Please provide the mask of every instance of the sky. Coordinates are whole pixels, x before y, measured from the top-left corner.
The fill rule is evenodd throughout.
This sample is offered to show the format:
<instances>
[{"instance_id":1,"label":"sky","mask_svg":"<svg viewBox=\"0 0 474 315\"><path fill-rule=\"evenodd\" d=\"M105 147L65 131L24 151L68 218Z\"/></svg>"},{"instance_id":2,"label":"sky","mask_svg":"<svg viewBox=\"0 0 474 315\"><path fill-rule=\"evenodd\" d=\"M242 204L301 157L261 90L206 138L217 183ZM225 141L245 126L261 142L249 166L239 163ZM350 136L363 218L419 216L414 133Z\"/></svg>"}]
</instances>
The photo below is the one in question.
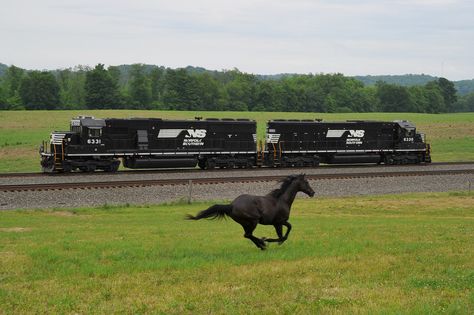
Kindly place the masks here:
<instances>
[{"instance_id":1,"label":"sky","mask_svg":"<svg viewBox=\"0 0 474 315\"><path fill-rule=\"evenodd\" d=\"M198 66L213 70L233 69L256 74L301 73L342 73L346 75L389 75L412 73L442 76L451 80L474 79L474 1L470 0L277 0L175 0L171 1L149 0L0 0L0 62L29 69L54 69L85 65L93 66L98 63L113 65L140 63L160 65L173 68L190 66Z\"/></svg>"}]
</instances>

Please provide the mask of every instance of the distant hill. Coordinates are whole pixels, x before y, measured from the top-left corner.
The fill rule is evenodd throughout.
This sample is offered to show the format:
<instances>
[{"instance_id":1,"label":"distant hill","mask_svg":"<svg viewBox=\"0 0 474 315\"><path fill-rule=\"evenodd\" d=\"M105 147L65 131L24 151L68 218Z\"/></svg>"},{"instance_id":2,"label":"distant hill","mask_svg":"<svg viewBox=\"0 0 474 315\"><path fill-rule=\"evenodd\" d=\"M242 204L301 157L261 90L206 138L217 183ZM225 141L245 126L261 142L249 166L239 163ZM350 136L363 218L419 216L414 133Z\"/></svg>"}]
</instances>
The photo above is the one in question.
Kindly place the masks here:
<instances>
[{"instance_id":1,"label":"distant hill","mask_svg":"<svg viewBox=\"0 0 474 315\"><path fill-rule=\"evenodd\" d=\"M438 78L430 75L420 74L422 75L414 74L406 74L404 75L379 75L371 76L373 75L361 76L354 76L354 78L361 81L366 85L373 85L379 81L383 81L390 84L395 84L403 86L423 85L431 81L439 79Z\"/></svg>"},{"instance_id":2,"label":"distant hill","mask_svg":"<svg viewBox=\"0 0 474 315\"><path fill-rule=\"evenodd\" d=\"M5 73L8 67L7 65L0 63L0 77L2 77Z\"/></svg>"},{"instance_id":3,"label":"distant hill","mask_svg":"<svg viewBox=\"0 0 474 315\"><path fill-rule=\"evenodd\" d=\"M472 80L468 80L454 81L454 84L457 90L460 95L464 95L469 94L474 92L474 79Z\"/></svg>"},{"instance_id":4,"label":"distant hill","mask_svg":"<svg viewBox=\"0 0 474 315\"><path fill-rule=\"evenodd\" d=\"M408 74L404 75L386 75L370 76L372 75L364 76L354 76L354 78L361 81L366 85L373 85L379 81L383 81L390 84L395 84L403 86L425 85L427 83L434 80L436 80L439 78L429 75L423 74L419 75L415 74ZM474 78L473 80L469 80L453 81L454 84L460 96L461 95L465 95L474 92Z\"/></svg>"}]
</instances>

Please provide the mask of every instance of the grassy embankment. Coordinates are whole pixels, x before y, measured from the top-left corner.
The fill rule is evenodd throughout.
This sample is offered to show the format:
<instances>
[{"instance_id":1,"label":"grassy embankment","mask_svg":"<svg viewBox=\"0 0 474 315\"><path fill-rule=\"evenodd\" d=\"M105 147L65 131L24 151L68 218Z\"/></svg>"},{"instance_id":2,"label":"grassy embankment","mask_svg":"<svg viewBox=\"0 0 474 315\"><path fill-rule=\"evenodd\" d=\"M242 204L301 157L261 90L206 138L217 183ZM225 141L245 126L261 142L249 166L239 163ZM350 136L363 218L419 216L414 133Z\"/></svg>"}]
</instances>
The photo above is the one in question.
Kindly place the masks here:
<instances>
[{"instance_id":1,"label":"grassy embankment","mask_svg":"<svg viewBox=\"0 0 474 315\"><path fill-rule=\"evenodd\" d=\"M332 114L308 113L277 113L255 112L189 112L167 111L152 111L108 110L100 111L83 110L76 111L0 111L0 172L16 172L39 171L39 164L38 147L42 140L48 140L50 131L57 130L68 130L68 125L71 118L80 114L92 115L98 117L159 117L168 119L179 118L191 119L196 116L209 117L249 118L257 120L259 137L263 138L266 120L278 118L299 119L307 119L322 118L326 120L364 119L383 120L403 119L410 120L417 124L418 128L426 133L429 141L433 148L433 161L474 161L474 113L450 114L441 114L437 115L406 113L374 113Z\"/></svg>"},{"instance_id":2,"label":"grassy embankment","mask_svg":"<svg viewBox=\"0 0 474 315\"><path fill-rule=\"evenodd\" d=\"M290 221L294 228L288 241L283 246L273 245L266 251L257 250L250 241L243 238L240 226L232 221L183 221L184 214L196 212L210 204L146 206L140 207L107 207L69 211L0 211L0 313L172 313L179 314L222 313L334 313L431 314L435 313L474 314L474 196L467 193L441 193L367 197L305 199L296 201ZM273 228L260 226L256 231L256 236L273 236Z\"/></svg>"}]
</instances>

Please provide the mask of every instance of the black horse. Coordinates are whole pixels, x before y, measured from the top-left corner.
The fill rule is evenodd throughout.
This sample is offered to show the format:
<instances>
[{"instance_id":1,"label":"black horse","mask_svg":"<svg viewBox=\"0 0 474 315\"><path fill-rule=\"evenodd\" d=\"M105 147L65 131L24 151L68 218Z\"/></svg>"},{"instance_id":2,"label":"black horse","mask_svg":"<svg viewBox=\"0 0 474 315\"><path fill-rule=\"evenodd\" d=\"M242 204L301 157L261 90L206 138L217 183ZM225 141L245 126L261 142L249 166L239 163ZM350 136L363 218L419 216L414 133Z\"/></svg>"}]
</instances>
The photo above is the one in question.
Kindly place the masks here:
<instances>
[{"instance_id":1,"label":"black horse","mask_svg":"<svg viewBox=\"0 0 474 315\"><path fill-rule=\"evenodd\" d=\"M195 216L187 215L187 219L196 220L207 218L213 219L228 216L238 223L241 224L245 232L244 237L253 241L257 247L263 250L266 249L266 242L278 242L281 244L286 241L291 230L291 225L288 221L291 207L297 193L300 191L312 197L315 193L306 179L304 174L300 175L291 175L282 180L281 187L272 191L268 194L264 196L257 196L245 194L234 199L230 205L214 205L207 209L200 212ZM269 225L274 226L279 239L256 238L252 234L258 224ZM283 225L288 228L283 237L282 229Z\"/></svg>"}]
</instances>

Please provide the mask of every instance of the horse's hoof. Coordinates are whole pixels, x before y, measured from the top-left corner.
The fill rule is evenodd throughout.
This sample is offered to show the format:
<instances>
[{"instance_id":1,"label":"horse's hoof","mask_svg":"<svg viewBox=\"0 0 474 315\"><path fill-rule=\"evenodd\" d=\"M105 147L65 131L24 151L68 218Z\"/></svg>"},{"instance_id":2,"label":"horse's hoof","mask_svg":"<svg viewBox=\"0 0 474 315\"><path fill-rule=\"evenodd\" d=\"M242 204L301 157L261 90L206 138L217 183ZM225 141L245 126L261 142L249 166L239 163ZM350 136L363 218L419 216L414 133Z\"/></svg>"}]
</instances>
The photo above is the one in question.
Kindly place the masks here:
<instances>
[{"instance_id":1,"label":"horse's hoof","mask_svg":"<svg viewBox=\"0 0 474 315\"><path fill-rule=\"evenodd\" d=\"M265 246L259 248L262 250L262 251L267 249L267 247Z\"/></svg>"}]
</instances>

